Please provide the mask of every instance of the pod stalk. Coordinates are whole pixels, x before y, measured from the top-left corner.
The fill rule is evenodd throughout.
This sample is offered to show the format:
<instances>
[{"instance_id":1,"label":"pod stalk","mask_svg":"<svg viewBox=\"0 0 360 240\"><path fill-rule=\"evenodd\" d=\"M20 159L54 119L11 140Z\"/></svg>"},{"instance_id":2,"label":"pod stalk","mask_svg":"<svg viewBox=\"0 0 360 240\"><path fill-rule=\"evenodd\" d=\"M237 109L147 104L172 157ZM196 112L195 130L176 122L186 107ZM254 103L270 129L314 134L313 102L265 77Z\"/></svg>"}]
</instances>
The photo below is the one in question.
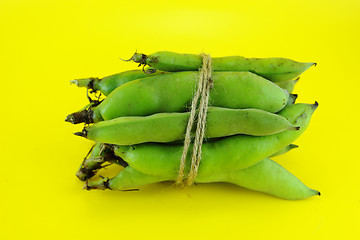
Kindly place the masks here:
<instances>
[{"instance_id":1,"label":"pod stalk","mask_svg":"<svg viewBox=\"0 0 360 240\"><path fill-rule=\"evenodd\" d=\"M299 146L295 144L290 144L291 149L298 148Z\"/></svg>"},{"instance_id":2,"label":"pod stalk","mask_svg":"<svg viewBox=\"0 0 360 240\"><path fill-rule=\"evenodd\" d=\"M94 81L98 81L101 79L97 78L91 77L89 78L79 79L71 80L70 83L73 84L74 84L79 87L84 87L94 90L93 88L94 82Z\"/></svg>"},{"instance_id":3,"label":"pod stalk","mask_svg":"<svg viewBox=\"0 0 360 240\"><path fill-rule=\"evenodd\" d=\"M65 121L74 124L83 123L89 124L94 122L92 117L93 113L94 112L90 109L86 109L84 110L70 114L66 117Z\"/></svg>"},{"instance_id":4,"label":"pod stalk","mask_svg":"<svg viewBox=\"0 0 360 240\"><path fill-rule=\"evenodd\" d=\"M318 109L316 108L320 105L319 104L316 100L315 103L312 105L314 109Z\"/></svg>"},{"instance_id":5,"label":"pod stalk","mask_svg":"<svg viewBox=\"0 0 360 240\"><path fill-rule=\"evenodd\" d=\"M106 145L105 149L102 152L101 150L98 157L87 158L88 154L85 158L79 169L76 174L76 175L81 181L85 181L95 176L100 169L115 163L122 166L123 167L127 167L128 165L123 159L118 156L115 155L111 146ZM79 133L82 134L82 132Z\"/></svg>"},{"instance_id":6,"label":"pod stalk","mask_svg":"<svg viewBox=\"0 0 360 240\"><path fill-rule=\"evenodd\" d=\"M74 135L82 137L87 138L87 131L85 128L80 132L75 132Z\"/></svg>"},{"instance_id":7,"label":"pod stalk","mask_svg":"<svg viewBox=\"0 0 360 240\"><path fill-rule=\"evenodd\" d=\"M108 178L104 178L99 181L95 182L90 182L86 181L86 183L84 185L83 189L89 190L96 189L103 190L107 189L111 189L109 185L109 180Z\"/></svg>"},{"instance_id":8,"label":"pod stalk","mask_svg":"<svg viewBox=\"0 0 360 240\"><path fill-rule=\"evenodd\" d=\"M292 95L292 96L294 100L295 103L295 101L298 97L298 94L289 94Z\"/></svg>"}]
</instances>

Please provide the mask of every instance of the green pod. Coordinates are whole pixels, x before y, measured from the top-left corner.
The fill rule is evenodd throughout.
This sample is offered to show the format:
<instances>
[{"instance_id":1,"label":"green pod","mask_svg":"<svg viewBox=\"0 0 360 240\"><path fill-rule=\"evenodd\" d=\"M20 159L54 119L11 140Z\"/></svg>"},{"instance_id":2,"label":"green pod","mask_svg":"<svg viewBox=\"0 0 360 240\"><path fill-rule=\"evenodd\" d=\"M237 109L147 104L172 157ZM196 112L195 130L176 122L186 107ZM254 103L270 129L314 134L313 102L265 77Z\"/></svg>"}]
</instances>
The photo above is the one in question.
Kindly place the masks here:
<instances>
[{"instance_id":1,"label":"green pod","mask_svg":"<svg viewBox=\"0 0 360 240\"><path fill-rule=\"evenodd\" d=\"M154 73L150 73L149 71L135 70L126 71L108 76L101 79L97 78L89 78L72 80L71 83L75 84L79 87L85 87L95 92L99 91L106 96L110 94L113 90L122 85L128 82L138 79L157 75L166 73L162 71L157 71Z\"/></svg>"},{"instance_id":2,"label":"green pod","mask_svg":"<svg viewBox=\"0 0 360 240\"><path fill-rule=\"evenodd\" d=\"M310 188L305 185L297 178L277 163L269 159L265 159L248 168L224 173L225 172L219 172L203 178L202 180L195 179L195 183L227 182L238 185L245 188L269 194L281 198L289 200L298 200L308 198L316 195L320 195L319 191ZM161 176L155 176L142 173L129 166L128 166L113 178L109 179L105 178L97 181L88 182L85 186L86 189L100 189L123 190L129 188L137 188L144 185L154 183L165 181L174 181L177 179ZM217 172L215 168L213 172Z\"/></svg>"},{"instance_id":3,"label":"green pod","mask_svg":"<svg viewBox=\"0 0 360 240\"><path fill-rule=\"evenodd\" d=\"M230 56L228 57L217 57L212 59L212 69L215 71L249 71L275 82L286 81L291 80L297 77L316 63L310 62L303 63L284 58L247 58L239 56ZM160 51L149 55L139 53L135 53L130 59L137 63L147 65L155 69L171 72L182 71L196 71L202 67L202 59L200 55L192 54L182 54L165 51Z\"/></svg>"},{"instance_id":4,"label":"green pod","mask_svg":"<svg viewBox=\"0 0 360 240\"><path fill-rule=\"evenodd\" d=\"M298 200L308 198L316 195L320 195L319 191L309 188L293 175L280 165L270 159L264 159L248 168L224 173L214 174L202 179L201 181L197 180L198 183L215 182L226 182L235 184L243 187L249 189L262 192L281 198L289 200Z\"/></svg>"},{"instance_id":5,"label":"green pod","mask_svg":"<svg viewBox=\"0 0 360 240\"><path fill-rule=\"evenodd\" d=\"M274 157L281 155L282 155L295 148L298 148L298 145L294 144L289 144L289 145L285 147L279 151L275 153L270 156L271 158Z\"/></svg>"},{"instance_id":6,"label":"green pod","mask_svg":"<svg viewBox=\"0 0 360 240\"><path fill-rule=\"evenodd\" d=\"M111 179L105 178L95 181L90 181L86 182L84 188L88 190L93 189L99 189L124 190L130 188L137 188L144 185L154 183L166 181L171 180L166 177L149 175L142 173L129 166L124 168L121 172Z\"/></svg>"},{"instance_id":7,"label":"green pod","mask_svg":"<svg viewBox=\"0 0 360 240\"><path fill-rule=\"evenodd\" d=\"M292 124L301 128L297 131L287 131L267 136L257 136L239 135L206 142L202 146L202 155L197 178L200 182L203 177L209 176L218 172L226 172L246 168L279 151L297 139L306 129L310 121L312 114L317 106L317 104L298 104L290 105L283 110L278 114L284 117ZM115 154L120 157L135 169L145 174L170 177L171 179L176 177L178 172L183 148L181 145L168 145L157 143L144 143L133 146L116 146L114 150ZM190 154L188 154L187 164L190 162ZM189 153L192 152L190 147Z\"/></svg>"},{"instance_id":8,"label":"green pod","mask_svg":"<svg viewBox=\"0 0 360 240\"><path fill-rule=\"evenodd\" d=\"M130 145L148 142L172 142L178 140L184 139L188 120L190 112L184 113L161 113L143 117L121 117L110 120L104 121L85 127L83 131L74 134L85 137L90 140L111 144L124 145ZM205 138L212 138L228 136L239 134L244 134L256 136L262 136L274 134L288 130L298 130L286 119L279 115L256 109L232 109L213 107L209 107L208 112L206 126Z\"/></svg>"},{"instance_id":9,"label":"green pod","mask_svg":"<svg viewBox=\"0 0 360 240\"><path fill-rule=\"evenodd\" d=\"M275 83L280 87L286 90L290 93L292 93L294 88L296 84L299 80L299 78L296 78L298 79L286 81L280 82Z\"/></svg>"},{"instance_id":10,"label":"green pod","mask_svg":"<svg viewBox=\"0 0 360 240\"><path fill-rule=\"evenodd\" d=\"M112 119L125 116L146 116L163 112L184 112L189 109L197 83L198 72L177 72L145 78L133 81L121 86L116 89L105 99L97 106L81 112L77 112L69 115L65 120L74 123L78 123L82 122L89 123ZM214 72L212 77L214 84L213 88L210 92L210 96L209 105L212 106L237 109L252 108L259 109L274 113L280 111L286 104L289 97L289 93L275 84L255 74L248 72Z\"/></svg>"}]
</instances>

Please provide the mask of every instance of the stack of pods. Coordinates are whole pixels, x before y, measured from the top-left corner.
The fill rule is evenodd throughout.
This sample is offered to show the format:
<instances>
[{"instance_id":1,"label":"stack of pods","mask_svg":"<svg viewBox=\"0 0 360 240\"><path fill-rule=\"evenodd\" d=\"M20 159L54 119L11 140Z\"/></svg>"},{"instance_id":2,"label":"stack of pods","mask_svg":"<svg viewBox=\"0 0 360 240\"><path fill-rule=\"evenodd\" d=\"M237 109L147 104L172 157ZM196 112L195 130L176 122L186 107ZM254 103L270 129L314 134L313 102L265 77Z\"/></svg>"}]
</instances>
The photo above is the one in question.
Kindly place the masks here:
<instances>
[{"instance_id":1,"label":"stack of pods","mask_svg":"<svg viewBox=\"0 0 360 240\"><path fill-rule=\"evenodd\" d=\"M96 142L76 173L80 180L85 181L85 189L100 189L123 190L153 183L176 180L179 173L180 162L192 99L197 87L199 73L202 63L201 55L184 54L162 51L149 55L135 53L130 60L143 66L142 70L127 71L102 78L94 78L80 79L71 81L80 87L86 87L90 93L101 93L105 98L94 99L89 97L90 103L83 109L67 116L66 121L76 124L85 123L84 129L74 134ZM246 58L238 56L212 58L212 74L213 88L211 89L206 121L205 137L202 146L201 161L194 183L226 182L269 194L285 199L294 200L320 195L319 191L309 188L293 175L270 158L277 156L297 147L293 142L305 131L318 104L295 103L297 95L292 93L294 86L298 80L299 75L315 64L298 62L284 58ZM115 178L102 177L99 181L91 179L99 169L110 164L118 164L124 167ZM191 153L189 154L185 172L189 171Z\"/></svg>"}]
</instances>

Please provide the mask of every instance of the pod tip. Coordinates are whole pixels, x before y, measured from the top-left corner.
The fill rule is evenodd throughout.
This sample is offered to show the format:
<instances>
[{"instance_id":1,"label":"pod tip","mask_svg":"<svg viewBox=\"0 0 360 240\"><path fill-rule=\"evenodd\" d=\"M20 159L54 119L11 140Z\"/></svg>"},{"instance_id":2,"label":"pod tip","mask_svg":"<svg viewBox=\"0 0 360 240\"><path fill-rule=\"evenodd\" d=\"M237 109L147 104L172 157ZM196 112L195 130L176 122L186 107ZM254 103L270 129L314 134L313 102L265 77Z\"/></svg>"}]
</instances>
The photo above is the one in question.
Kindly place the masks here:
<instances>
[{"instance_id":1,"label":"pod tip","mask_svg":"<svg viewBox=\"0 0 360 240\"><path fill-rule=\"evenodd\" d=\"M316 108L320 105L319 104L316 100L314 104L313 103L313 108L316 109L318 109Z\"/></svg>"},{"instance_id":2,"label":"pod tip","mask_svg":"<svg viewBox=\"0 0 360 240\"><path fill-rule=\"evenodd\" d=\"M87 136L87 132L85 128L80 132L75 132L74 135L86 138Z\"/></svg>"},{"instance_id":3,"label":"pod tip","mask_svg":"<svg viewBox=\"0 0 360 240\"><path fill-rule=\"evenodd\" d=\"M83 187L83 189L89 190L94 189L101 189L99 190L111 189L109 185L109 180L108 178L105 178L101 179L102 180L96 182L92 182L86 181Z\"/></svg>"},{"instance_id":4,"label":"pod tip","mask_svg":"<svg viewBox=\"0 0 360 240\"><path fill-rule=\"evenodd\" d=\"M92 171L89 169L82 167L76 172L76 177L78 177L80 181L85 181L94 176L95 175L94 171Z\"/></svg>"},{"instance_id":5,"label":"pod tip","mask_svg":"<svg viewBox=\"0 0 360 240\"><path fill-rule=\"evenodd\" d=\"M88 190L92 189L89 187L88 181L86 181L83 187L83 189Z\"/></svg>"},{"instance_id":6,"label":"pod tip","mask_svg":"<svg viewBox=\"0 0 360 240\"><path fill-rule=\"evenodd\" d=\"M88 124L93 123L92 117L92 111L91 109L89 110L86 109L78 112L74 112L74 113L68 115L65 119L66 122L69 122L73 124L76 124L84 122Z\"/></svg>"},{"instance_id":7,"label":"pod tip","mask_svg":"<svg viewBox=\"0 0 360 240\"><path fill-rule=\"evenodd\" d=\"M317 65L317 63L314 62L313 65L315 68Z\"/></svg>"},{"instance_id":8,"label":"pod tip","mask_svg":"<svg viewBox=\"0 0 360 240\"><path fill-rule=\"evenodd\" d=\"M70 84L74 84L78 86L78 80L72 80L71 79Z\"/></svg>"},{"instance_id":9,"label":"pod tip","mask_svg":"<svg viewBox=\"0 0 360 240\"><path fill-rule=\"evenodd\" d=\"M74 135L79 136L83 136L83 133L81 132L75 132Z\"/></svg>"},{"instance_id":10,"label":"pod tip","mask_svg":"<svg viewBox=\"0 0 360 240\"><path fill-rule=\"evenodd\" d=\"M294 128L296 129L294 130L299 130L300 128L300 126L298 126Z\"/></svg>"},{"instance_id":11,"label":"pod tip","mask_svg":"<svg viewBox=\"0 0 360 240\"><path fill-rule=\"evenodd\" d=\"M74 124L74 118L73 114L69 114L65 119L66 122L69 122Z\"/></svg>"}]
</instances>

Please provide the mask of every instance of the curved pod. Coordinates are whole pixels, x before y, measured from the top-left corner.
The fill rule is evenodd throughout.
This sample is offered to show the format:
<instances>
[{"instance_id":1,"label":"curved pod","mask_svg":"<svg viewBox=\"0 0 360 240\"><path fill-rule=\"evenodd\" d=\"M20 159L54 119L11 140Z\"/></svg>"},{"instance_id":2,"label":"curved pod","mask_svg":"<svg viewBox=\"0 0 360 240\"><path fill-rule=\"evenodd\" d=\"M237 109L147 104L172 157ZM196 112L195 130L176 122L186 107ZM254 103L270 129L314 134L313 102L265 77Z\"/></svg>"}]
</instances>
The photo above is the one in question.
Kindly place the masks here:
<instances>
[{"instance_id":1,"label":"curved pod","mask_svg":"<svg viewBox=\"0 0 360 240\"><path fill-rule=\"evenodd\" d=\"M178 72L180 73L165 74L137 80L128 83L116 89L98 106L92 109L94 122L101 120L108 120L124 116L144 116L162 112L185 112L191 105L191 100L194 93L197 82L198 72ZM219 107L239 109L250 108L260 109L266 111L274 113L279 111L286 105L289 95L287 91L282 89L275 84L261 77L249 72L219 72L213 74L214 86L210 93L210 105Z\"/></svg>"},{"instance_id":2,"label":"curved pod","mask_svg":"<svg viewBox=\"0 0 360 240\"><path fill-rule=\"evenodd\" d=\"M110 120L104 121L85 127L83 131L75 134L86 138L90 140L111 144L124 145L130 145L148 142L172 142L178 140L184 139L188 120L190 113L160 113L144 117L121 117ZM257 136L262 136L274 134L288 130L298 130L286 119L279 115L256 109L232 109L213 107L209 107L206 125L205 138L214 138L242 134Z\"/></svg>"},{"instance_id":3,"label":"curved pod","mask_svg":"<svg viewBox=\"0 0 360 240\"><path fill-rule=\"evenodd\" d=\"M206 142L202 145L202 158L197 177L199 181L204 177L221 172L227 172L247 168L279 151L290 144L300 136L306 129L310 121L312 114L317 106L317 104L296 104L288 106L282 111L279 114L289 120L289 122L301 128L297 131L287 131L272 135L266 136L257 136L239 135ZM168 145L156 143L146 143L133 146L116 146L114 152L136 170L150 175L167 176L171 178L176 177L178 173L183 146L179 145ZM190 153L186 162L189 164Z\"/></svg>"},{"instance_id":4,"label":"curved pod","mask_svg":"<svg viewBox=\"0 0 360 240\"><path fill-rule=\"evenodd\" d=\"M291 80L297 77L316 63L310 62L298 62L285 58L247 58L240 56L230 56L228 57L215 57L212 61L212 67L214 71L249 71L275 82L286 81ZM161 51L148 55L136 53L131 58L134 62L150 66L151 67L160 70L172 72L183 71L197 71L202 66L202 59L200 55L192 54L183 54L166 51Z\"/></svg>"}]
</instances>

